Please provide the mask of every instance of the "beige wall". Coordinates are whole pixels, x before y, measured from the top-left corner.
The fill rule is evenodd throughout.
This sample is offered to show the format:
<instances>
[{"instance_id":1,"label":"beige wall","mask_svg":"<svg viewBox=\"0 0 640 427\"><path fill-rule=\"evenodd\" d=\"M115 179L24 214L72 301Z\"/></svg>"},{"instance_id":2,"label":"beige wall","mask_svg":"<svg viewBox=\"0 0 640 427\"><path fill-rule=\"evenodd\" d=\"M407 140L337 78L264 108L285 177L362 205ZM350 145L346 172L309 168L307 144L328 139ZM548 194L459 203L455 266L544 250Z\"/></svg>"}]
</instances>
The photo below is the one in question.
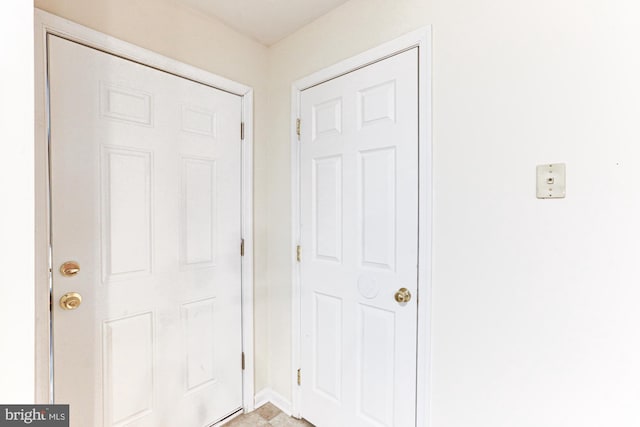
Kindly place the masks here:
<instances>
[{"instance_id":1,"label":"beige wall","mask_svg":"<svg viewBox=\"0 0 640 427\"><path fill-rule=\"evenodd\" d=\"M267 83L266 72L268 51L266 47L238 33L219 21L167 0L35 0L36 7L83 25L167 56L239 82L254 88L255 139L254 144L255 167L254 172L255 197L255 303L256 389L265 388L268 380L267 348L266 265L266 215L267 187L266 164Z\"/></svg>"},{"instance_id":2,"label":"beige wall","mask_svg":"<svg viewBox=\"0 0 640 427\"><path fill-rule=\"evenodd\" d=\"M640 193L637 188L640 179L640 56L638 52L640 4L630 0L352 0L270 48L269 95L271 122L269 143L269 338L271 386L285 397L291 396L290 296L289 119L290 84L297 78L420 26L433 24L434 195L432 393L431 410L432 426L631 426L640 424L637 402L640 397L639 326L640 276ZM549 162L566 162L568 188L565 200L535 199L535 165Z\"/></svg>"}]
</instances>

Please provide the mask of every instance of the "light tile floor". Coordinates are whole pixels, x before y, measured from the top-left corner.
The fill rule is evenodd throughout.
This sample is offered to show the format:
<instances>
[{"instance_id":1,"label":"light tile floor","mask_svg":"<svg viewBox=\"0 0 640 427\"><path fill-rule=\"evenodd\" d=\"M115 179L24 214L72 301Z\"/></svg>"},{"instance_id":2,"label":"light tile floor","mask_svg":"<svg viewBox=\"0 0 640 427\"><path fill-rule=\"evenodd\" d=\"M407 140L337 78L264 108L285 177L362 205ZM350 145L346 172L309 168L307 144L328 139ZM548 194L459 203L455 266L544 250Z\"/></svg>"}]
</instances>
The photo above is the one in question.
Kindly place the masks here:
<instances>
[{"instance_id":1,"label":"light tile floor","mask_svg":"<svg viewBox=\"0 0 640 427\"><path fill-rule=\"evenodd\" d=\"M315 427L305 420L299 420L288 416L270 403L267 403L254 411L240 416L223 425L223 427L251 427L266 426L289 427Z\"/></svg>"}]
</instances>

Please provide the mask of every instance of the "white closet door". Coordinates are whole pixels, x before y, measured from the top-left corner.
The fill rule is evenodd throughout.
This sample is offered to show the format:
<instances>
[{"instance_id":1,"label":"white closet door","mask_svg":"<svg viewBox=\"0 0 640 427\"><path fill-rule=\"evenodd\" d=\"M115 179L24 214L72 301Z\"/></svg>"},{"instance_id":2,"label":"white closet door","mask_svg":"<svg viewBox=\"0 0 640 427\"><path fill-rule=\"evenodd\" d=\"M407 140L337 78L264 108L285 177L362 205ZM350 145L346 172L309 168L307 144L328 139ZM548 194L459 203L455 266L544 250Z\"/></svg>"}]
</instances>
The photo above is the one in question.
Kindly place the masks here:
<instances>
[{"instance_id":1,"label":"white closet door","mask_svg":"<svg viewBox=\"0 0 640 427\"><path fill-rule=\"evenodd\" d=\"M301 366L302 416L319 427L393 426L406 427L415 425L416 389L417 273L418 251L418 64L415 48L303 91L301 95L301 265ZM407 302L398 303L394 295L404 287L413 297Z\"/></svg>"}]
</instances>

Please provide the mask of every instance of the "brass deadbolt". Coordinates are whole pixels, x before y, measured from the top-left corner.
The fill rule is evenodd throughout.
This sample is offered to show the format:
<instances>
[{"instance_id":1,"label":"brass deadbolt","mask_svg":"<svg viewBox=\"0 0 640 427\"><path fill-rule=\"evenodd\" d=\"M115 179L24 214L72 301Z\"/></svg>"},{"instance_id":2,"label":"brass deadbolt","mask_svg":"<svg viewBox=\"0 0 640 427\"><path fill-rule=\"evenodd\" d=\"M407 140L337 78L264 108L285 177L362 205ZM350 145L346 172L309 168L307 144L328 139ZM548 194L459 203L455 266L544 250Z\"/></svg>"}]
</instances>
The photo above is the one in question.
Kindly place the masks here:
<instances>
[{"instance_id":1,"label":"brass deadbolt","mask_svg":"<svg viewBox=\"0 0 640 427\"><path fill-rule=\"evenodd\" d=\"M67 310L74 310L78 308L82 302L82 298L81 295L75 292L71 292L66 294L61 297L60 301L60 305L62 309Z\"/></svg>"},{"instance_id":2,"label":"brass deadbolt","mask_svg":"<svg viewBox=\"0 0 640 427\"><path fill-rule=\"evenodd\" d=\"M409 290L405 288L400 288L395 294L395 300L399 303L406 303L410 301L412 296Z\"/></svg>"},{"instance_id":3,"label":"brass deadbolt","mask_svg":"<svg viewBox=\"0 0 640 427\"><path fill-rule=\"evenodd\" d=\"M68 261L64 263L63 263L60 268L60 273L65 277L72 277L78 274L80 270L80 267L78 263L74 261Z\"/></svg>"}]
</instances>

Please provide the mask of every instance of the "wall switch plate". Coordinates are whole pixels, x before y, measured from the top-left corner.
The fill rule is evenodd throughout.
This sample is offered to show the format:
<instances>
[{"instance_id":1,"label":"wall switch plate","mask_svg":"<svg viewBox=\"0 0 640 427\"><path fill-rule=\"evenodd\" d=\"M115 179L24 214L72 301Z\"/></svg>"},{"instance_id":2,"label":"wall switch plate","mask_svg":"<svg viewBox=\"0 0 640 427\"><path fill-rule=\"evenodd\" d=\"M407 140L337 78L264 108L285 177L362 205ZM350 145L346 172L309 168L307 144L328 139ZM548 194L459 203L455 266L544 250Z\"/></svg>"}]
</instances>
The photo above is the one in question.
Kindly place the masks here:
<instances>
[{"instance_id":1,"label":"wall switch plate","mask_svg":"<svg viewBox=\"0 0 640 427\"><path fill-rule=\"evenodd\" d=\"M536 169L537 175L536 183L537 185L537 198L543 199L552 198L565 198L566 188L565 163L558 163L556 164L552 164L538 165Z\"/></svg>"}]
</instances>

